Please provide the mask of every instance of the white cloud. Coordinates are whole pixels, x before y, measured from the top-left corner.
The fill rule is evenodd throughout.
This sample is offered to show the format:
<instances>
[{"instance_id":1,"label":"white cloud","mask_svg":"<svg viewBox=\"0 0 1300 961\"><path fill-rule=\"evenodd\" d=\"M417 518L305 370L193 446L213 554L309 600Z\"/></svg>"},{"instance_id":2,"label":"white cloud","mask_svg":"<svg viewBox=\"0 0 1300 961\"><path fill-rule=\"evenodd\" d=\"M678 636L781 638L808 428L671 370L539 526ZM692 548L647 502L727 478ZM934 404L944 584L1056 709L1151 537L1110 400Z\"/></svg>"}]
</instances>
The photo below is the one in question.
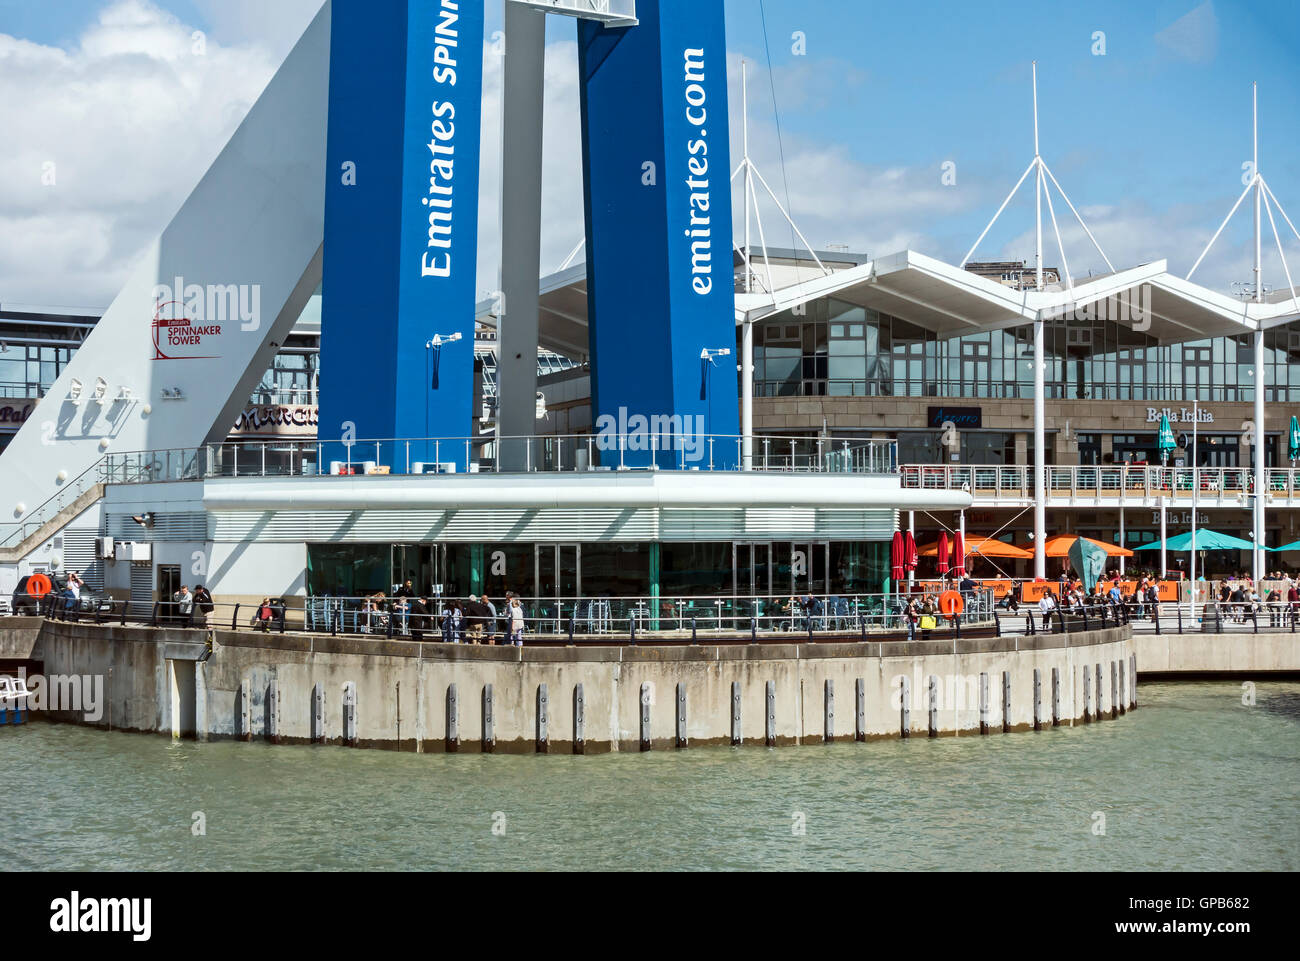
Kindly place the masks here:
<instances>
[{"instance_id":1,"label":"white cloud","mask_svg":"<svg viewBox=\"0 0 1300 961\"><path fill-rule=\"evenodd\" d=\"M0 129L5 131L7 149L0 154L0 302L104 307L111 301L136 255L161 231L220 151L273 74L277 63L262 47L227 47L208 38L202 53L197 53L192 28L146 0L121 0L106 7L70 50L48 47L0 34Z\"/></svg>"}]
</instances>

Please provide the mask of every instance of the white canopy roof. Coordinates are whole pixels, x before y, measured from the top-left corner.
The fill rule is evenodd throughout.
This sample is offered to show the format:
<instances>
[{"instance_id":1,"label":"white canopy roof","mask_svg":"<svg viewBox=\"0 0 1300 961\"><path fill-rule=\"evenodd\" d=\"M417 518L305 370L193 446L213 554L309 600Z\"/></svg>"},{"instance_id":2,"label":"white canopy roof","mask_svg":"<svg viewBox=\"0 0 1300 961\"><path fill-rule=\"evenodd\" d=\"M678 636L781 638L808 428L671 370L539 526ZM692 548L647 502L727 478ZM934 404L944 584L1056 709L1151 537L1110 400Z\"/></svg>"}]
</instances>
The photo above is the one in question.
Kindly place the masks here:
<instances>
[{"instance_id":1,"label":"white canopy roof","mask_svg":"<svg viewBox=\"0 0 1300 961\"><path fill-rule=\"evenodd\" d=\"M772 250L770 280L775 292L736 293L735 323L757 322L801 304L827 297L892 314L945 337L1023 325L1039 317L1058 318L1086 308L1127 324L1165 344L1266 330L1300 319L1300 305L1287 290L1275 292L1265 303L1245 302L1171 274L1163 260L1077 281L1072 289L1055 283L1042 290L1018 290L910 249L871 260L833 253L819 254L825 271L806 254ZM588 354L586 266L580 263L541 279L539 327L541 345L571 357L582 358ZM760 251L755 250L754 271L759 285L766 287L770 276ZM493 327L492 300L480 303L477 320Z\"/></svg>"}]
</instances>

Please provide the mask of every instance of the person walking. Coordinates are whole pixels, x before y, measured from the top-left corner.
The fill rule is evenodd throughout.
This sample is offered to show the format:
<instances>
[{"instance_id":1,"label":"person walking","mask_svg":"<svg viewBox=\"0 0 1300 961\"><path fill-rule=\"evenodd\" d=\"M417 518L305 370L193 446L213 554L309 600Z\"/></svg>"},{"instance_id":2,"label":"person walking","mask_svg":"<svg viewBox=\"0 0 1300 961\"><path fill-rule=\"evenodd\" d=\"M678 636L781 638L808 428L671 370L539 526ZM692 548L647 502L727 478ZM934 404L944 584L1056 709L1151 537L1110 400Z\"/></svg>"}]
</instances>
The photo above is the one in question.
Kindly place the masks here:
<instances>
[{"instance_id":1,"label":"person walking","mask_svg":"<svg viewBox=\"0 0 1300 961\"><path fill-rule=\"evenodd\" d=\"M1045 589L1039 603L1039 608L1045 632L1050 632L1053 612L1059 612L1055 596L1049 588Z\"/></svg>"}]
</instances>

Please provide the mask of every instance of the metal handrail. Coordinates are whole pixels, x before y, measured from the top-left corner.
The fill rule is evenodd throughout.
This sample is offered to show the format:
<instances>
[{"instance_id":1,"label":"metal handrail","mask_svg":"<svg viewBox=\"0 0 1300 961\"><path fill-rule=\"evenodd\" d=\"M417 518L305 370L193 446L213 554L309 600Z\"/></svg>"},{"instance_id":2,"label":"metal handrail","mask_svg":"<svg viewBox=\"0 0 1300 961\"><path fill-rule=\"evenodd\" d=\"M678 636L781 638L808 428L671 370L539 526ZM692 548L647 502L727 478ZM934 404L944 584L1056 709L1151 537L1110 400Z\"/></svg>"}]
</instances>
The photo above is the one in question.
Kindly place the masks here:
<instances>
[{"instance_id":1,"label":"metal handrail","mask_svg":"<svg viewBox=\"0 0 1300 961\"><path fill-rule=\"evenodd\" d=\"M108 454L103 472L109 483L140 483L220 477L242 477L436 473L469 472L571 472L641 470L737 471L744 469L779 472L894 474L897 469L897 442L827 435L815 437L754 436L749 457L744 455L744 439L738 435L675 435L669 432L431 438L249 441L183 448ZM506 450L517 455L515 466L503 466L500 454Z\"/></svg>"},{"instance_id":2,"label":"metal handrail","mask_svg":"<svg viewBox=\"0 0 1300 961\"><path fill-rule=\"evenodd\" d=\"M1230 498L1251 497L1255 492L1254 470L1246 467L1170 467L1151 465L1075 465L1045 467L1045 485L1049 494L1062 493L1074 496L1163 497L1177 501L1190 501L1194 493L1209 505ZM1034 497L1034 467L1030 465L990 465L906 464L899 467L903 487L911 489L963 489L982 494L992 492L995 496ZM1300 497L1300 468L1267 468L1267 493L1272 497Z\"/></svg>"},{"instance_id":3,"label":"metal handrail","mask_svg":"<svg viewBox=\"0 0 1300 961\"><path fill-rule=\"evenodd\" d=\"M95 484L103 482L102 468L106 458L101 457L71 480L63 482L54 494L35 508L24 513L21 519L14 522L0 524L0 531L6 532L0 538L0 547L9 547L20 543L80 497Z\"/></svg>"}]
</instances>

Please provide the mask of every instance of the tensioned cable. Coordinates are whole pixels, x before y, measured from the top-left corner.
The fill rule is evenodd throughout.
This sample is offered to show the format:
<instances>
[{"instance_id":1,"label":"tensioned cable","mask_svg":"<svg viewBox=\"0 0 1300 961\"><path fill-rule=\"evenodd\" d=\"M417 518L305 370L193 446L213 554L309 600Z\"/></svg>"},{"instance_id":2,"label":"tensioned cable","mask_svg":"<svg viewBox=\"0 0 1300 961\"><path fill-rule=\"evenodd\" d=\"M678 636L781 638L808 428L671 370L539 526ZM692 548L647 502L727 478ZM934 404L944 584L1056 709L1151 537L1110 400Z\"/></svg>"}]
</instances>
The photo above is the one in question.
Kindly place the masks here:
<instances>
[{"instance_id":1,"label":"tensioned cable","mask_svg":"<svg viewBox=\"0 0 1300 961\"><path fill-rule=\"evenodd\" d=\"M764 0L759 0L760 13L774 114L783 184L786 201L786 209L789 217L793 218L793 211L791 206L779 111L776 94L772 60L765 15ZM797 254L794 259L796 283L802 283ZM791 224L791 252L798 250L793 224Z\"/></svg>"}]
</instances>

